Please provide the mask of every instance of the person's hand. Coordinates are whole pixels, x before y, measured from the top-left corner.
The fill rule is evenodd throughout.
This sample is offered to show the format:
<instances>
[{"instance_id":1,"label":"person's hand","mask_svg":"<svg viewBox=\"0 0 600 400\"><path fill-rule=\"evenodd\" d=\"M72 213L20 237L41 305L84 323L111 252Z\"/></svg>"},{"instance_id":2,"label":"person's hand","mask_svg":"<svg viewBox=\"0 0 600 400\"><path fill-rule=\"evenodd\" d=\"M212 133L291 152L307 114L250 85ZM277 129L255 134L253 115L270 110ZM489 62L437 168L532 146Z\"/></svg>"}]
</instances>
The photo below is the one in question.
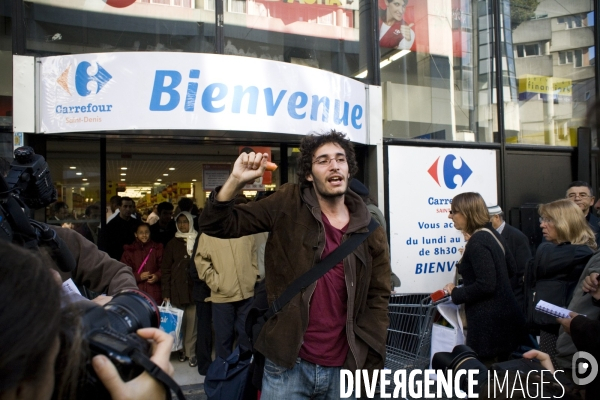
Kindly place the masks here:
<instances>
[{"instance_id":1,"label":"person's hand","mask_svg":"<svg viewBox=\"0 0 600 400\"><path fill-rule=\"evenodd\" d=\"M100 306L104 306L107 303L113 299L113 297L111 296L100 295L91 300L93 302Z\"/></svg>"},{"instance_id":2,"label":"person's hand","mask_svg":"<svg viewBox=\"0 0 600 400\"><path fill-rule=\"evenodd\" d=\"M264 174L268 157L268 153L256 153L253 152L249 153L242 153L238 158L234 164L233 169L231 174L231 178L236 180L241 186L253 182Z\"/></svg>"},{"instance_id":3,"label":"person's hand","mask_svg":"<svg viewBox=\"0 0 600 400\"><path fill-rule=\"evenodd\" d=\"M462 247L458 249L459 253L462 255L464 252L464 247Z\"/></svg>"},{"instance_id":4,"label":"person's hand","mask_svg":"<svg viewBox=\"0 0 600 400\"><path fill-rule=\"evenodd\" d=\"M74 224L67 222L64 223L60 226L63 228L71 229L74 229Z\"/></svg>"},{"instance_id":5,"label":"person's hand","mask_svg":"<svg viewBox=\"0 0 600 400\"><path fill-rule=\"evenodd\" d=\"M148 280L150 276L150 273L146 271L141 273L140 278L143 280Z\"/></svg>"},{"instance_id":6,"label":"person's hand","mask_svg":"<svg viewBox=\"0 0 600 400\"><path fill-rule=\"evenodd\" d=\"M583 282L582 287L583 292L587 293L591 293L597 300L600 296L600 294L598 290L599 283L598 278L600 274L596 273L592 273L585 277L585 278Z\"/></svg>"},{"instance_id":7,"label":"person's hand","mask_svg":"<svg viewBox=\"0 0 600 400\"><path fill-rule=\"evenodd\" d=\"M523 358L530 359L534 359L534 358L540 361L540 363L544 369L549 370L553 373L555 372L551 359L549 355L543 352L536 350L531 350L523 354Z\"/></svg>"},{"instance_id":8,"label":"person's hand","mask_svg":"<svg viewBox=\"0 0 600 400\"><path fill-rule=\"evenodd\" d=\"M410 42L412 40L412 36L411 29L414 25L414 23L412 23L408 25L401 25L401 29L400 29L403 36L406 40Z\"/></svg>"},{"instance_id":9,"label":"person's hand","mask_svg":"<svg viewBox=\"0 0 600 400\"><path fill-rule=\"evenodd\" d=\"M561 324L563 328L566 333L570 334L570 326L573 319L574 318L579 315L578 313L571 311L569 315L570 315L570 318L557 318L557 321Z\"/></svg>"},{"instance_id":10,"label":"person's hand","mask_svg":"<svg viewBox=\"0 0 600 400\"><path fill-rule=\"evenodd\" d=\"M152 284L157 282L158 278L155 274L150 274L148 278L148 283Z\"/></svg>"},{"instance_id":11,"label":"person's hand","mask_svg":"<svg viewBox=\"0 0 600 400\"><path fill-rule=\"evenodd\" d=\"M116 368L108 358L102 355L98 355L93 358L92 363L94 370L105 387L113 400L162 400L166 399L166 390L164 385L145 372L134 379L125 383L120 376ZM165 372L172 377L175 370L169 360L173 342L173 338L167 333L155 328L145 328L137 331L137 334L144 339L150 339L154 341L152 345L153 348L151 360Z\"/></svg>"},{"instance_id":12,"label":"person's hand","mask_svg":"<svg viewBox=\"0 0 600 400\"><path fill-rule=\"evenodd\" d=\"M170 302L170 298L163 298L163 302L165 303L169 303Z\"/></svg>"},{"instance_id":13,"label":"person's hand","mask_svg":"<svg viewBox=\"0 0 600 400\"><path fill-rule=\"evenodd\" d=\"M453 283L448 283L448 284L444 286L443 290L444 290L449 294L447 295L451 295L452 291L455 287L455 284Z\"/></svg>"}]
</instances>

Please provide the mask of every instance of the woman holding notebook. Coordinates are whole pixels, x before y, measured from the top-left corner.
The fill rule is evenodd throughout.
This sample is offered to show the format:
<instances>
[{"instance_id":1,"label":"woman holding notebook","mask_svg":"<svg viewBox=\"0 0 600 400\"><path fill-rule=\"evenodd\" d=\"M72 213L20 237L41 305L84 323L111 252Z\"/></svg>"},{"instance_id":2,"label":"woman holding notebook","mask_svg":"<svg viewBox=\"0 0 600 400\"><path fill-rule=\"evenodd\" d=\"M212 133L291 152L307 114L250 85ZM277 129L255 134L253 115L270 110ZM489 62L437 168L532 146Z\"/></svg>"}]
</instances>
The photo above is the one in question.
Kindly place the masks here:
<instances>
[{"instance_id":1,"label":"woman holding notebook","mask_svg":"<svg viewBox=\"0 0 600 400\"><path fill-rule=\"evenodd\" d=\"M463 279L463 285L456 287L452 282L443 287L450 295L454 304L464 304L467 323L466 344L478 353L478 359L488 366L494 363L508 359L510 353L516 349L524 335L525 320L511 288L510 277L516 273L516 263L511 253L507 251L504 239L493 229L485 202L479 193L467 192L453 198L449 215L456 229L464 232L470 236L456 269Z\"/></svg>"},{"instance_id":2,"label":"woman holding notebook","mask_svg":"<svg viewBox=\"0 0 600 400\"><path fill-rule=\"evenodd\" d=\"M594 235L579 207L573 202L567 199L562 199L549 203L540 205L538 209L540 216L540 225L545 241L538 248L526 278L526 287L529 297L532 320L540 329L540 350L550 355L555 367L556 343L560 326L555 317L532 310L541 299L560 307L567 308L576 285L587 263L597 246Z\"/></svg>"}]
</instances>

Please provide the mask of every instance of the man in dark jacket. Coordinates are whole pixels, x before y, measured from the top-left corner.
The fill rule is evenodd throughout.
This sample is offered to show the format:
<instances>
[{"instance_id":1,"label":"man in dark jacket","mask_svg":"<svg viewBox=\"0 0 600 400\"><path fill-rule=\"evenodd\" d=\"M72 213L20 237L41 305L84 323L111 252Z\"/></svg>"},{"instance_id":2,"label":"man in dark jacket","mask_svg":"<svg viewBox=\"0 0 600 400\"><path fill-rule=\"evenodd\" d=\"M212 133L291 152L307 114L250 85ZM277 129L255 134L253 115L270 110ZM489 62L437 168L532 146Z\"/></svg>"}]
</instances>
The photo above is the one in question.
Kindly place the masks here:
<instances>
[{"instance_id":1,"label":"man in dark jacket","mask_svg":"<svg viewBox=\"0 0 600 400\"><path fill-rule=\"evenodd\" d=\"M151 239L155 242L161 243L166 247L170 240L174 238L177 231L176 225L173 219L174 208L173 204L166 202L161 202L157 207L159 218L158 222L150 226Z\"/></svg>"},{"instance_id":2,"label":"man in dark jacket","mask_svg":"<svg viewBox=\"0 0 600 400\"><path fill-rule=\"evenodd\" d=\"M499 206L495 205L487 208L490 215L490 221L495 230L505 239L508 249L512 254L515 260L517 268L516 274L510 279L512 288L519 305L524 311L525 303L525 299L523 283L523 279L527 264L532 257L531 250L527 236L517 229L506 223L504 219L504 212Z\"/></svg>"},{"instance_id":3,"label":"man in dark jacket","mask_svg":"<svg viewBox=\"0 0 600 400\"><path fill-rule=\"evenodd\" d=\"M373 370L383 368L388 321L387 308L391 288L389 251L384 230L379 226L368 239L325 275L295 297L278 313L266 322L254 346L266 357L261 397L265 400L287 398L292 392L297 397L311 398L317 391L326 398L340 398L340 368ZM352 234L366 231L371 217L362 199L348 188L348 182L357 169L353 147L343 134L333 131L322 135L308 135L302 140L298 168L299 184L285 184L272 196L257 202L234 205L233 198L246 184L263 175L267 161L267 154L242 153L236 161L231 174L224 185L211 194L200 220L200 230L209 235L224 238L233 238L265 231L271 231L266 245L265 268L267 296L271 304L291 283L329 254ZM283 372L287 378L282 382L280 378Z\"/></svg>"},{"instance_id":4,"label":"man in dark jacket","mask_svg":"<svg viewBox=\"0 0 600 400\"><path fill-rule=\"evenodd\" d=\"M594 204L593 188L586 181L574 181L569 186L566 193L566 198L576 203L581 209L584 214L586 219L596 238L596 243L600 246L600 219L594 213L592 207Z\"/></svg>"},{"instance_id":5,"label":"man in dark jacket","mask_svg":"<svg viewBox=\"0 0 600 400\"><path fill-rule=\"evenodd\" d=\"M102 229L104 238L103 242L105 246L104 250L108 253L111 258L120 261L124 251L123 246L130 244L135 240L134 234L141 221L132 217L132 214L135 209L135 203L130 197L122 197L119 209L119 214L108 223L106 227Z\"/></svg>"}]
</instances>

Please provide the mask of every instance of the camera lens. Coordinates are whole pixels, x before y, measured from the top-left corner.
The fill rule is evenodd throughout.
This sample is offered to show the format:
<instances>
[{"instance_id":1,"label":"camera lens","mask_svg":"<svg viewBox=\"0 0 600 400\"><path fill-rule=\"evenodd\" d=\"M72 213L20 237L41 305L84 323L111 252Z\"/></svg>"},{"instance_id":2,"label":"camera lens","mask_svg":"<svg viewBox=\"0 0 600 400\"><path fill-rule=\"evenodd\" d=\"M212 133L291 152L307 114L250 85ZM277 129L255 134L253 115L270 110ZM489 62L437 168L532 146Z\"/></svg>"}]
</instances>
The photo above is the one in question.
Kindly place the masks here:
<instances>
[{"instance_id":1,"label":"camera lens","mask_svg":"<svg viewBox=\"0 0 600 400\"><path fill-rule=\"evenodd\" d=\"M159 328L160 314L157 305L153 299L145 293L137 290L124 290L115 295L111 301L104 306L111 328L120 333L127 334L135 332L141 328L154 327Z\"/></svg>"}]
</instances>

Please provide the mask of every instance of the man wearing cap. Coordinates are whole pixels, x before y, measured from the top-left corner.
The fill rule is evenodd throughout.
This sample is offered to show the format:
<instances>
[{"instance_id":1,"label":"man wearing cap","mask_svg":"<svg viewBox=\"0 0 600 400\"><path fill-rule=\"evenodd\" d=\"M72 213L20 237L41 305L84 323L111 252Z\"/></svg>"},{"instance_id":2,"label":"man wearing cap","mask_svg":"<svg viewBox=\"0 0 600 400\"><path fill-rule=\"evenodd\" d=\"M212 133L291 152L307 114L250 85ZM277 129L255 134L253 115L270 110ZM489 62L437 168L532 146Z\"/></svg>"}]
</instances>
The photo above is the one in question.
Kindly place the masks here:
<instances>
[{"instance_id":1,"label":"man wearing cap","mask_svg":"<svg viewBox=\"0 0 600 400\"><path fill-rule=\"evenodd\" d=\"M523 283L523 278L527 264L532 255L528 237L516 228L511 226L505 222L503 210L497 205L488 207L488 211L490 215L490 221L495 230L505 239L508 249L514 256L517 266L517 273L511 278L511 287L519 304L523 309L525 306L525 301Z\"/></svg>"}]
</instances>

